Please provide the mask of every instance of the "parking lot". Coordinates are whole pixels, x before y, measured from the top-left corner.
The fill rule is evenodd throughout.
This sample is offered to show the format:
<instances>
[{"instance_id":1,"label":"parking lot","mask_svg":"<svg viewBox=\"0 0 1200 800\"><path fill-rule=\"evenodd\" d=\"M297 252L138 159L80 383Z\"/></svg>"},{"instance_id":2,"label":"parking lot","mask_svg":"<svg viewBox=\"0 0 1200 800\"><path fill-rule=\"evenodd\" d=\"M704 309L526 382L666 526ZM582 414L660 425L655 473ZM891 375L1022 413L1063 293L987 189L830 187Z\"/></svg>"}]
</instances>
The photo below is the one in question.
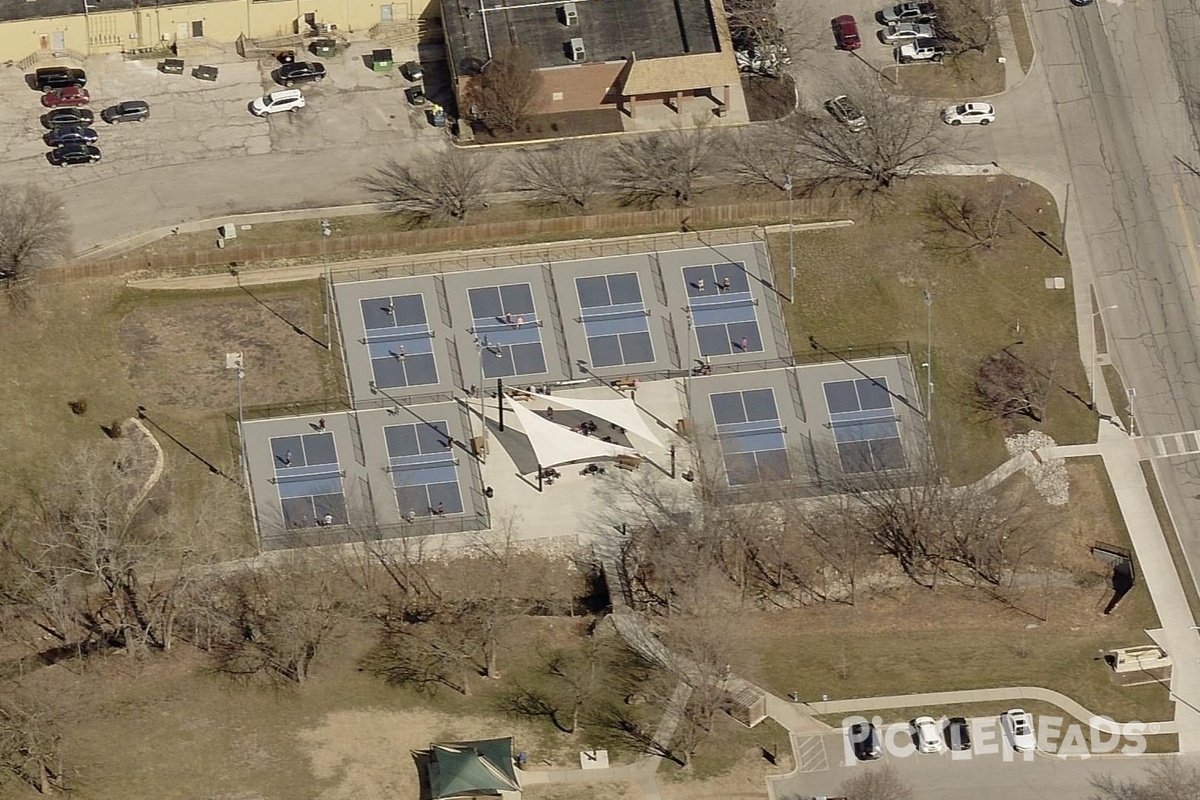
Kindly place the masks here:
<instances>
[{"instance_id":1,"label":"parking lot","mask_svg":"<svg viewBox=\"0 0 1200 800\"><path fill-rule=\"evenodd\" d=\"M299 84L308 102L306 109L259 119L248 111L249 102L275 87L270 73L280 65L272 59L243 60L231 52L188 61L184 75L161 74L157 60L126 60L116 56L89 59L85 66L102 156L100 163L59 169L48 164L39 92L29 89L24 72L12 66L0 72L0 182L33 181L64 192L64 203L76 221L76 249L137 231L234 212L360 202L367 198L355 181L388 154L403 159L445 139L447 131L430 126L422 110L408 106L403 92L410 85L397 70L375 74L363 60L374 45L362 42L323 60L329 75L323 82ZM129 98L149 101L150 121L109 126L98 119L100 110ZM426 86L433 99L446 97L445 64L426 65ZM218 81L208 82L191 77L191 68L202 63L219 67ZM415 51L393 50L397 62L416 58Z\"/></svg>"},{"instance_id":2,"label":"parking lot","mask_svg":"<svg viewBox=\"0 0 1200 800\"><path fill-rule=\"evenodd\" d=\"M917 789L919 797L940 800L961 797L966 786L974 800L1010 800L1014 795L1030 800L1090 800L1094 793L1090 781L1095 775L1108 774L1124 779L1140 777L1156 756L1132 756L1112 755L1065 759L1041 753L1018 754L1006 747L997 747L991 752L916 754L900 757L890 754L875 762L858 762L846 754L845 735L840 732L819 736L797 736L794 743L800 756L798 771L772 782L772 796L777 800L809 800L814 797L839 797L842 784L862 770L878 770L890 765L904 782Z\"/></svg>"}]
</instances>

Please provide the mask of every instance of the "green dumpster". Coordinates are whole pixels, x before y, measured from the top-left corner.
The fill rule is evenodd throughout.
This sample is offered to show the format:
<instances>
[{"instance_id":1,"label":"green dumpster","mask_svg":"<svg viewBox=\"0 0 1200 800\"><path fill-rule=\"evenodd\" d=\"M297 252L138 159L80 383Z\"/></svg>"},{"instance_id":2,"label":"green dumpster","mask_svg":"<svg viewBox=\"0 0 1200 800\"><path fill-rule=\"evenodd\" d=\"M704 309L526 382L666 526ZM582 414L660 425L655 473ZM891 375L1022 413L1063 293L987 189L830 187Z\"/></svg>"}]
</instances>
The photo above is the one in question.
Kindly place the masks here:
<instances>
[{"instance_id":1,"label":"green dumpster","mask_svg":"<svg viewBox=\"0 0 1200 800\"><path fill-rule=\"evenodd\" d=\"M375 72L390 72L394 67L394 59L391 49L377 49L372 52L372 67Z\"/></svg>"},{"instance_id":2,"label":"green dumpster","mask_svg":"<svg viewBox=\"0 0 1200 800\"><path fill-rule=\"evenodd\" d=\"M326 57L335 55L337 42L332 38L318 38L313 41L311 45L311 49L314 55Z\"/></svg>"}]
</instances>

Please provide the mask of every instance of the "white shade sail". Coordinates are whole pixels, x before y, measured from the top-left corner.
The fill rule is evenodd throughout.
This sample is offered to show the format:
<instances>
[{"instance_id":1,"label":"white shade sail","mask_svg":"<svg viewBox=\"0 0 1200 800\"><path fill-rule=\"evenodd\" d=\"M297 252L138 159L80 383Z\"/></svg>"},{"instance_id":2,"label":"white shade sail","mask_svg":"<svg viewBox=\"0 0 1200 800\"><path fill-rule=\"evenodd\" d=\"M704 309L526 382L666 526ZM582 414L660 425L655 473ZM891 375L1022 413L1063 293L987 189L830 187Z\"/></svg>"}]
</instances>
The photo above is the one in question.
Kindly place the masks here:
<instances>
[{"instance_id":1,"label":"white shade sail","mask_svg":"<svg viewBox=\"0 0 1200 800\"><path fill-rule=\"evenodd\" d=\"M603 457L638 456L637 450L605 441L597 437L584 435L550 421L528 408L522 403L509 398L508 402L530 443L541 467L548 467Z\"/></svg>"},{"instance_id":2,"label":"white shade sail","mask_svg":"<svg viewBox=\"0 0 1200 800\"><path fill-rule=\"evenodd\" d=\"M646 423L635 403L630 398L617 398L602 400L570 398L557 395L551 396L534 393L529 394L540 400L582 412L623 428L626 432L661 448L662 444L655 433Z\"/></svg>"}]
</instances>

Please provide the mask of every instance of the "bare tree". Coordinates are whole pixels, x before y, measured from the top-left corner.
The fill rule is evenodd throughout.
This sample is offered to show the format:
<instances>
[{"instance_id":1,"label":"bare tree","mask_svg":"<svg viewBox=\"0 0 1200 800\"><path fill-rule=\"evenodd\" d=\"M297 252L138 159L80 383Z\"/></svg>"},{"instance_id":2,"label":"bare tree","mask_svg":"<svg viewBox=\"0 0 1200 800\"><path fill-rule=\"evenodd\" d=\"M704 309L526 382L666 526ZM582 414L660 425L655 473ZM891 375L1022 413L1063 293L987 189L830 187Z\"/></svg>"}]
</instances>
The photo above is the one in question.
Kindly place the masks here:
<instances>
[{"instance_id":1,"label":"bare tree","mask_svg":"<svg viewBox=\"0 0 1200 800\"><path fill-rule=\"evenodd\" d=\"M1200 796L1200 767L1182 762L1178 757L1173 756L1165 759L1153 761L1146 769L1146 777L1142 779L1115 780L1111 775L1101 775L1092 779L1093 793L1092 800L1176 800L1180 798Z\"/></svg>"},{"instance_id":2,"label":"bare tree","mask_svg":"<svg viewBox=\"0 0 1200 800\"><path fill-rule=\"evenodd\" d=\"M747 185L768 185L784 191L789 177L798 183L799 178L807 172L807 161L796 145L791 125L782 121L774 121L739 130L733 134L728 159L727 170L736 182Z\"/></svg>"},{"instance_id":3,"label":"bare tree","mask_svg":"<svg viewBox=\"0 0 1200 800\"><path fill-rule=\"evenodd\" d=\"M478 640L468 633L462 619L455 609L393 604L376 619L380 626L378 642L364 661L365 668L393 684L408 684L425 691L433 691L441 685L467 696L471 693L471 675L482 672Z\"/></svg>"},{"instance_id":4,"label":"bare tree","mask_svg":"<svg viewBox=\"0 0 1200 800\"><path fill-rule=\"evenodd\" d=\"M447 218L463 222L471 212L486 207L486 194L493 184L492 172L487 161L454 147L447 147L422 160L415 166L407 166L390 157L376 172L361 179L361 184L371 193L381 198L381 204L391 212L421 222L432 219Z\"/></svg>"},{"instance_id":5,"label":"bare tree","mask_svg":"<svg viewBox=\"0 0 1200 800\"><path fill-rule=\"evenodd\" d=\"M585 214L594 200L608 189L609 176L608 157L603 146L594 142L575 142L534 150L525 150L517 152L510 163L509 174L515 189L533 193L542 201Z\"/></svg>"},{"instance_id":6,"label":"bare tree","mask_svg":"<svg viewBox=\"0 0 1200 800\"><path fill-rule=\"evenodd\" d=\"M629 204L653 207L664 201L679 206L690 205L698 180L716 173L720 151L717 132L704 125L688 128L679 125L673 129L620 140L612 152L611 166L615 188Z\"/></svg>"},{"instance_id":7,"label":"bare tree","mask_svg":"<svg viewBox=\"0 0 1200 800\"><path fill-rule=\"evenodd\" d=\"M302 684L308 679L315 661L327 645L337 637L346 618L346 605L335 575L320 568L316 561L299 557L280 567L255 566L218 576L197 591L193 607L197 612L192 621L198 632L197 643L210 651L218 671L241 678L263 677L273 681Z\"/></svg>"},{"instance_id":8,"label":"bare tree","mask_svg":"<svg viewBox=\"0 0 1200 800\"><path fill-rule=\"evenodd\" d=\"M181 509L162 515L147 503L147 469L139 469L126 438L115 448L106 444L84 451L60 470L72 479L55 481L32 495L32 511L11 521L0 533L1 598L24 609L24 616L61 647L75 647L81 652L99 647L169 650L173 641L181 594L193 577L192 567L201 562L196 548L190 545L189 529Z\"/></svg>"},{"instance_id":9,"label":"bare tree","mask_svg":"<svg viewBox=\"0 0 1200 800\"><path fill-rule=\"evenodd\" d=\"M47 190L34 184L19 184L0 188L0 280L8 290L31 276L38 270L70 255L71 228L69 219L61 206L61 199Z\"/></svg>"},{"instance_id":10,"label":"bare tree","mask_svg":"<svg viewBox=\"0 0 1200 800\"><path fill-rule=\"evenodd\" d=\"M530 50L517 46L504 46L494 51L491 58L478 74L469 77L465 93L465 102L472 118L480 119L492 133L509 133L523 126L531 114L538 112L539 98L544 82L537 69L537 64Z\"/></svg>"},{"instance_id":11,"label":"bare tree","mask_svg":"<svg viewBox=\"0 0 1200 800\"><path fill-rule=\"evenodd\" d=\"M938 4L938 16L936 27L940 38L947 43L950 50L957 53L973 51L982 53L996 41L997 19L1005 13L1005 6L1002 0L944 0Z\"/></svg>"},{"instance_id":12,"label":"bare tree","mask_svg":"<svg viewBox=\"0 0 1200 800\"><path fill-rule=\"evenodd\" d=\"M881 769L856 770L854 776L842 783L841 792L849 800L913 800L914 795L912 789L896 772L889 764Z\"/></svg>"},{"instance_id":13,"label":"bare tree","mask_svg":"<svg viewBox=\"0 0 1200 800\"><path fill-rule=\"evenodd\" d=\"M938 467L927 444L906 468L844 474L833 482L841 508L834 518L845 535L858 538L873 551L894 560L906 576L920 585L935 589L943 577L998 586L1028 551L1026 544L1036 536L1030 495L1025 487L996 492L983 483L953 488Z\"/></svg>"},{"instance_id":14,"label":"bare tree","mask_svg":"<svg viewBox=\"0 0 1200 800\"><path fill-rule=\"evenodd\" d=\"M925 103L913 98L891 95L875 82L861 80L852 83L847 95L859 110L866 125L855 130L822 112L816 115L799 113L785 119L800 155L811 164L807 178L812 182L854 186L871 190L886 189L899 180L920 173L948 157L951 150L937 114Z\"/></svg>"},{"instance_id":15,"label":"bare tree","mask_svg":"<svg viewBox=\"0 0 1200 800\"><path fill-rule=\"evenodd\" d=\"M61 745L61 723L54 713L46 709L45 703L28 704L10 696L0 700L0 769L43 794L66 788Z\"/></svg>"},{"instance_id":16,"label":"bare tree","mask_svg":"<svg viewBox=\"0 0 1200 800\"><path fill-rule=\"evenodd\" d=\"M987 357L978 369L975 386L979 407L996 418L1025 417L1037 424L1043 420L1051 386L1051 377L1026 360L1018 357L1006 349Z\"/></svg>"},{"instance_id":17,"label":"bare tree","mask_svg":"<svg viewBox=\"0 0 1200 800\"><path fill-rule=\"evenodd\" d=\"M974 250L991 251L1001 239L1013 231L1010 217L1006 215L1005 202L1011 191L1003 192L981 188L974 194L940 188L935 188L927 192L921 211L926 220L927 230L940 246L952 252L966 252Z\"/></svg>"}]
</instances>

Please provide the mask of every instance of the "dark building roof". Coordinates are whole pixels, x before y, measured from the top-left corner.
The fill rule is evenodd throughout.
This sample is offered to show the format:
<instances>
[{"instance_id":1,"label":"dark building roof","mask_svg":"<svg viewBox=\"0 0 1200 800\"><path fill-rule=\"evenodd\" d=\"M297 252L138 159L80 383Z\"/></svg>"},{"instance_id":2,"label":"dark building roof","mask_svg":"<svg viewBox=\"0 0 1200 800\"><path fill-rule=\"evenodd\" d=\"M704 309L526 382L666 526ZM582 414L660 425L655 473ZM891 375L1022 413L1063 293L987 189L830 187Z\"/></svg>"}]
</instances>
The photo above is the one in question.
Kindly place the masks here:
<instances>
[{"instance_id":1,"label":"dark building roof","mask_svg":"<svg viewBox=\"0 0 1200 800\"><path fill-rule=\"evenodd\" d=\"M66 16L84 15L85 0L0 0L0 21L9 21ZM151 9L157 7L199 2L205 0L86 0L88 13L98 13L136 8Z\"/></svg>"},{"instance_id":2,"label":"dark building roof","mask_svg":"<svg viewBox=\"0 0 1200 800\"><path fill-rule=\"evenodd\" d=\"M717 52L718 38L708 0L586 0L574 3L579 22L569 26L563 24L562 0L543 2L525 0L441 0L447 46L459 75L471 74L489 60L489 43L492 52L508 44L527 48L540 68L580 63L568 57L567 44L573 38L582 38L588 63L627 59L633 51L639 59Z\"/></svg>"}]
</instances>

